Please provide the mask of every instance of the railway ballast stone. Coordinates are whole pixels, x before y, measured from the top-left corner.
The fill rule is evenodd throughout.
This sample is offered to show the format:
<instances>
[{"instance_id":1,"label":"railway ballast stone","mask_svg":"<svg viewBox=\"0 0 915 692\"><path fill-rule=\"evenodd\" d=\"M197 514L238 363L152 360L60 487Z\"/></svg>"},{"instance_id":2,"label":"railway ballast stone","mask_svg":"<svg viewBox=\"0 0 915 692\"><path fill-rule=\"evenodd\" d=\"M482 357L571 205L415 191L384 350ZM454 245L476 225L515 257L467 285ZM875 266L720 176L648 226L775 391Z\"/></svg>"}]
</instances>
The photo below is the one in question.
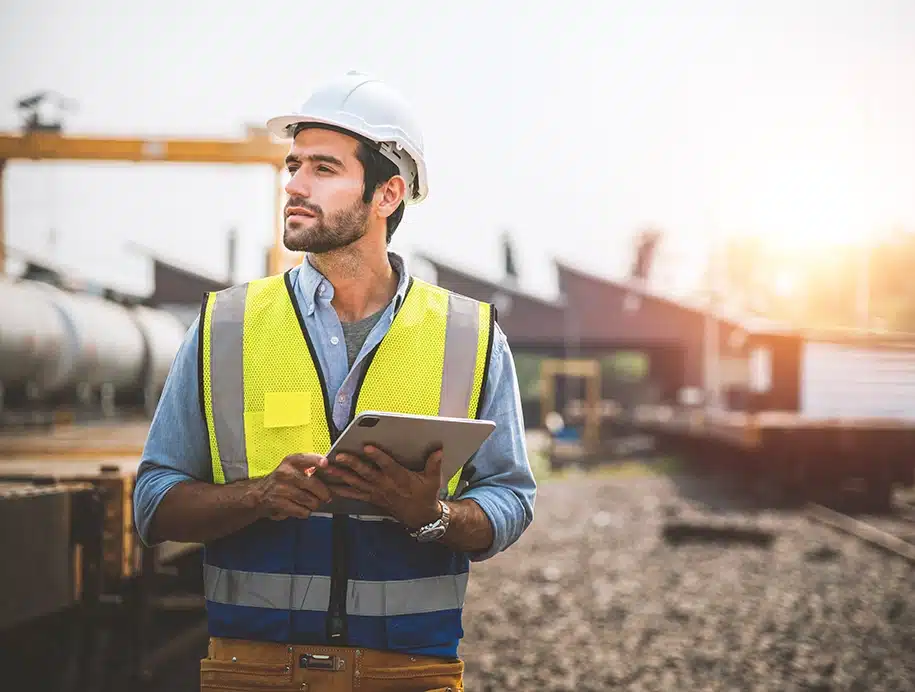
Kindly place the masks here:
<instances>
[{"instance_id":1,"label":"railway ballast stone","mask_svg":"<svg viewBox=\"0 0 915 692\"><path fill-rule=\"evenodd\" d=\"M536 520L516 546L490 560L473 564L464 621L465 636L459 652L465 661L467 690L838 690L915 690L915 604L912 600L912 566L806 519L798 513L742 510L732 497L696 499L703 482L650 475L618 477L610 475L576 477L542 483L536 505ZM766 547L737 542L668 544L663 538L663 525L673 517L686 521L728 519L778 536Z\"/></svg>"}]
</instances>

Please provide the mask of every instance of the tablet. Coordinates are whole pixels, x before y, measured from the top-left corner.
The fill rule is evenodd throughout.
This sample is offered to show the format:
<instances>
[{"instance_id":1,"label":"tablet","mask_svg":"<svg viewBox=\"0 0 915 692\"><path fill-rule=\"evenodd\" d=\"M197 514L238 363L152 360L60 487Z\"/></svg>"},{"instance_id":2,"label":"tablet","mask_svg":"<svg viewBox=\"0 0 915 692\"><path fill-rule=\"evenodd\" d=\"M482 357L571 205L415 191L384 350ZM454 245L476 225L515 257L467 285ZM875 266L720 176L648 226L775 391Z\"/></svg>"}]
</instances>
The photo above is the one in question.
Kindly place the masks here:
<instances>
[{"instance_id":1,"label":"tablet","mask_svg":"<svg viewBox=\"0 0 915 692\"><path fill-rule=\"evenodd\" d=\"M442 488L446 487L451 478L478 450L495 429L494 421L370 411L366 411L359 414L347 427L332 446L326 456L331 465L337 452L345 452L364 457L364 446L375 446L412 471L423 471L427 458L438 449L442 449L444 454L442 469ZM371 504L346 498L335 498L318 512L379 515L385 514L381 509ZM341 482L328 474L321 474L326 483L332 484Z\"/></svg>"}]
</instances>

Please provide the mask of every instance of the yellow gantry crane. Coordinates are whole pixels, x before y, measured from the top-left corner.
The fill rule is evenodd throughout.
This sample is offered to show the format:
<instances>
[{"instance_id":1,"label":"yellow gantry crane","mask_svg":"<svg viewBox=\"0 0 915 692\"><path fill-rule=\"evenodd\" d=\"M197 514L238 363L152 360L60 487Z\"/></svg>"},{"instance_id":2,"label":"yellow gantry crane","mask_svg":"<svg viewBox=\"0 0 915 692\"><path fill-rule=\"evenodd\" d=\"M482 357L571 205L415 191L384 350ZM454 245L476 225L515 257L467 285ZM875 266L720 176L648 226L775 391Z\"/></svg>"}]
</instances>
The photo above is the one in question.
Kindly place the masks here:
<instances>
[{"instance_id":1,"label":"yellow gantry crane","mask_svg":"<svg viewBox=\"0 0 915 692\"><path fill-rule=\"evenodd\" d=\"M7 161L20 160L118 161L156 163L201 163L255 165L268 165L274 169L276 181L276 208L268 270L269 274L279 273L301 259L298 253L290 253L283 248L282 239L284 194L282 179L288 147L272 139L265 130L250 128L245 139L112 138L67 136L58 132L34 131L21 134L0 133L0 274L4 273L6 256L5 247L3 196L3 174Z\"/></svg>"}]
</instances>

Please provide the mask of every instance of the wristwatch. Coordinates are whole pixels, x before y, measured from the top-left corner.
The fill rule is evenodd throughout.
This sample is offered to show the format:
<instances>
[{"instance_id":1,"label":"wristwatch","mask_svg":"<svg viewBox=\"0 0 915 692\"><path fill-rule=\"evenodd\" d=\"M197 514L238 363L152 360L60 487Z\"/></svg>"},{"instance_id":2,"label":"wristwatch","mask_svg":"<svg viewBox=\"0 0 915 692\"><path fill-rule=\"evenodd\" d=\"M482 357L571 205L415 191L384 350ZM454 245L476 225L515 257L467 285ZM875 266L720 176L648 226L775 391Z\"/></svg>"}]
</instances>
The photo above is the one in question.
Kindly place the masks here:
<instances>
[{"instance_id":1,"label":"wristwatch","mask_svg":"<svg viewBox=\"0 0 915 692\"><path fill-rule=\"evenodd\" d=\"M441 516L434 521L421 527L414 531L410 532L411 537L420 542L428 542L436 540L442 537L446 532L448 528L450 520L450 510L447 504L439 499L439 504L441 508Z\"/></svg>"}]
</instances>

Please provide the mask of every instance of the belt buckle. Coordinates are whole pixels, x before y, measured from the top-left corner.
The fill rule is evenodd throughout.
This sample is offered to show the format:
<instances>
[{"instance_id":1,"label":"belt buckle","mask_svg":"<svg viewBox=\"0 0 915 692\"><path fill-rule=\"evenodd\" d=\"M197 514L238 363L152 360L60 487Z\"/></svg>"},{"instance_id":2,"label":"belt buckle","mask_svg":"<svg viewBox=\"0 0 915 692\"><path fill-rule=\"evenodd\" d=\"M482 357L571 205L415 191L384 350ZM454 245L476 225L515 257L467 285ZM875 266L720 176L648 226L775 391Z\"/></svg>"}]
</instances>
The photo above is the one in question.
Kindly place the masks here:
<instances>
[{"instance_id":1,"label":"belt buckle","mask_svg":"<svg viewBox=\"0 0 915 692\"><path fill-rule=\"evenodd\" d=\"M316 654L304 653L299 656L299 668L311 670L322 670L332 672L337 672L345 670L345 660L335 655Z\"/></svg>"}]
</instances>

